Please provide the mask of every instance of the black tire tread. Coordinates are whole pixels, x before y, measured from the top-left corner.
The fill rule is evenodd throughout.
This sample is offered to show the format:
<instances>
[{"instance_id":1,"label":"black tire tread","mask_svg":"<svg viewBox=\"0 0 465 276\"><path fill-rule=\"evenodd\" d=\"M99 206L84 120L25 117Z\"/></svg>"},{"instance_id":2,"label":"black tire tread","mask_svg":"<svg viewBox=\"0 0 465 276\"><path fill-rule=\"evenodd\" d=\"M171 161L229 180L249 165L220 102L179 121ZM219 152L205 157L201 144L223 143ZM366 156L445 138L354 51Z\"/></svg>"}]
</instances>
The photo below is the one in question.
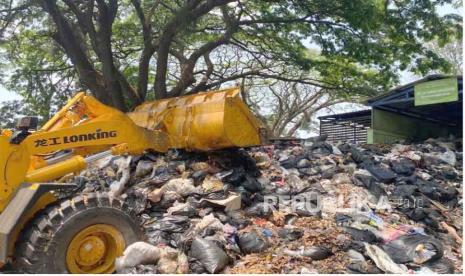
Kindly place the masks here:
<instances>
[{"instance_id":1,"label":"black tire tread","mask_svg":"<svg viewBox=\"0 0 465 276\"><path fill-rule=\"evenodd\" d=\"M140 221L132 210L120 199L111 197L106 193L97 192L93 193L78 195L72 198L59 201L54 203L40 211L36 215L24 228L16 245L16 253L15 251L16 260L15 264L18 270L28 273L41 273L45 263L52 261L47 258L45 253L59 227L64 223L66 223L68 218L74 214L91 208L104 207L110 207L129 214L137 225L140 225Z\"/></svg>"}]
</instances>

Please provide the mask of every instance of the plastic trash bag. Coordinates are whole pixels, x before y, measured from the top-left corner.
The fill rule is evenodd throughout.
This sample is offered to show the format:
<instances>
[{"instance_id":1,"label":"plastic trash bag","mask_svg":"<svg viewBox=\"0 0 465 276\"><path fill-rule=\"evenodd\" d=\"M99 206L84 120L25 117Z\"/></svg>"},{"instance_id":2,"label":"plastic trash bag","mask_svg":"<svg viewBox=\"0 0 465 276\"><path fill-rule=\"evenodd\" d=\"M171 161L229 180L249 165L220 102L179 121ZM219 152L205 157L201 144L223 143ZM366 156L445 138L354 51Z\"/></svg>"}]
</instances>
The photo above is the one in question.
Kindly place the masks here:
<instances>
[{"instance_id":1,"label":"plastic trash bag","mask_svg":"<svg viewBox=\"0 0 465 276\"><path fill-rule=\"evenodd\" d=\"M385 183L390 183L394 181L397 175L388 168L380 165L366 165L365 168L379 181Z\"/></svg>"},{"instance_id":2,"label":"plastic trash bag","mask_svg":"<svg viewBox=\"0 0 465 276\"><path fill-rule=\"evenodd\" d=\"M440 162L448 164L454 167L457 161L457 160L456 156L454 152L448 149L444 152L440 152L430 153L424 154L424 157L428 159L432 159L440 163Z\"/></svg>"},{"instance_id":3,"label":"plastic trash bag","mask_svg":"<svg viewBox=\"0 0 465 276\"><path fill-rule=\"evenodd\" d=\"M278 231L278 235L281 239L291 241L297 240L301 238L303 236L304 232L302 229L293 227L287 227L283 228L280 228Z\"/></svg>"},{"instance_id":4,"label":"plastic trash bag","mask_svg":"<svg viewBox=\"0 0 465 276\"><path fill-rule=\"evenodd\" d=\"M367 243L365 243L365 247L366 253L374 262L378 268L387 273L398 274L406 274L408 270L404 265L400 265L394 262L386 252L385 252L379 247L375 245L371 245Z\"/></svg>"},{"instance_id":5,"label":"plastic trash bag","mask_svg":"<svg viewBox=\"0 0 465 276\"><path fill-rule=\"evenodd\" d=\"M248 232L250 233L242 233L238 235L238 243L240 248L242 252L246 254L253 253L258 253L263 251L267 249L268 247L268 242L257 234L253 232Z\"/></svg>"},{"instance_id":6,"label":"plastic trash bag","mask_svg":"<svg viewBox=\"0 0 465 276\"><path fill-rule=\"evenodd\" d=\"M306 217L309 216L315 216L320 217L322 214L321 208L313 202L312 201L308 202L304 201L300 201L293 204L294 210L297 215Z\"/></svg>"},{"instance_id":7,"label":"plastic trash bag","mask_svg":"<svg viewBox=\"0 0 465 276\"><path fill-rule=\"evenodd\" d=\"M189 227L189 223L190 223L189 217L185 216L167 216L162 219L153 223L150 227L151 230L158 230L171 233L180 233L185 231Z\"/></svg>"},{"instance_id":8,"label":"plastic trash bag","mask_svg":"<svg viewBox=\"0 0 465 276\"><path fill-rule=\"evenodd\" d=\"M183 197L185 197L195 193L199 193L201 191L193 185L193 179L188 179L179 178L175 179L172 179L160 188L154 190L148 194L149 200L156 203L160 201L163 196L165 192L174 192L178 194Z\"/></svg>"},{"instance_id":9,"label":"plastic trash bag","mask_svg":"<svg viewBox=\"0 0 465 276\"><path fill-rule=\"evenodd\" d=\"M422 264L428 261L432 261L440 259L443 255L444 250L442 245L440 241L432 237L419 234L415 234L411 235L406 235L399 237L399 238L384 245L383 248L396 263L406 263L413 262L417 264Z\"/></svg>"},{"instance_id":10,"label":"plastic trash bag","mask_svg":"<svg viewBox=\"0 0 465 276\"><path fill-rule=\"evenodd\" d=\"M263 188L260 182L257 181L257 179L247 174L245 177L245 179L241 184L245 189L252 193L261 191Z\"/></svg>"},{"instance_id":11,"label":"plastic trash bag","mask_svg":"<svg viewBox=\"0 0 465 276\"><path fill-rule=\"evenodd\" d=\"M364 261L362 261L358 262L350 263L347 267L347 272L350 274L383 274L384 272L375 266L370 264L369 263Z\"/></svg>"},{"instance_id":12,"label":"plastic trash bag","mask_svg":"<svg viewBox=\"0 0 465 276\"><path fill-rule=\"evenodd\" d=\"M136 177L143 177L147 175L152 172L154 165L154 164L152 161L142 160L137 163L135 174Z\"/></svg>"},{"instance_id":13,"label":"plastic trash bag","mask_svg":"<svg viewBox=\"0 0 465 276\"><path fill-rule=\"evenodd\" d=\"M351 157L356 163L361 163L368 159L368 156L364 155L362 152L357 149L353 147L350 149Z\"/></svg>"},{"instance_id":14,"label":"plastic trash bag","mask_svg":"<svg viewBox=\"0 0 465 276\"><path fill-rule=\"evenodd\" d=\"M402 158L398 160L391 160L391 166L393 171L399 174L407 175L411 175L415 170L415 165L411 160L404 158Z\"/></svg>"},{"instance_id":15,"label":"plastic trash bag","mask_svg":"<svg viewBox=\"0 0 465 276\"><path fill-rule=\"evenodd\" d=\"M346 232L351 235L354 240L359 241L367 242L372 243L377 241L377 239L376 235L368 230L361 230L351 227L344 227L345 232Z\"/></svg>"},{"instance_id":16,"label":"plastic trash bag","mask_svg":"<svg viewBox=\"0 0 465 276\"><path fill-rule=\"evenodd\" d=\"M296 166L298 167L296 168L307 168L311 166L311 162L307 159L303 158L305 159L302 159L298 161Z\"/></svg>"},{"instance_id":17,"label":"plastic trash bag","mask_svg":"<svg viewBox=\"0 0 465 276\"><path fill-rule=\"evenodd\" d=\"M196 224L193 229L193 234L194 236L200 233L206 229L207 227L211 229L218 230L222 230L224 226L219 219L215 218L213 213L203 217L201 221Z\"/></svg>"},{"instance_id":18,"label":"plastic trash bag","mask_svg":"<svg viewBox=\"0 0 465 276\"><path fill-rule=\"evenodd\" d=\"M413 195L418 189L419 188L415 185L397 185L394 190L393 193L394 196L402 198L403 197L407 197Z\"/></svg>"},{"instance_id":19,"label":"plastic trash bag","mask_svg":"<svg viewBox=\"0 0 465 276\"><path fill-rule=\"evenodd\" d=\"M170 215L181 216L193 217L197 215L197 210L189 203L180 203L176 204L176 202L173 206L167 209L167 213Z\"/></svg>"},{"instance_id":20,"label":"plastic trash bag","mask_svg":"<svg viewBox=\"0 0 465 276\"><path fill-rule=\"evenodd\" d=\"M284 254L295 257L309 257L313 260L322 260L327 258L332 255L332 252L328 249L323 247L313 246L311 247L303 248L300 250L294 250L284 249L283 252Z\"/></svg>"},{"instance_id":21,"label":"plastic trash bag","mask_svg":"<svg viewBox=\"0 0 465 276\"><path fill-rule=\"evenodd\" d=\"M442 274L451 274L455 273L455 266L453 262L445 258L441 258L441 259L435 261L431 261L424 264L426 267L435 273Z\"/></svg>"},{"instance_id":22,"label":"plastic trash bag","mask_svg":"<svg viewBox=\"0 0 465 276\"><path fill-rule=\"evenodd\" d=\"M146 210L147 206L147 202L148 202L146 193L142 190L131 187L131 188L127 189L125 193L127 197L124 202L128 205L129 209L133 210L138 215L142 213Z\"/></svg>"},{"instance_id":23,"label":"plastic trash bag","mask_svg":"<svg viewBox=\"0 0 465 276\"><path fill-rule=\"evenodd\" d=\"M269 205L271 204L263 203L258 203L254 205L245 209L245 213L249 216L254 216L264 218L269 218L272 214L272 206Z\"/></svg>"},{"instance_id":24,"label":"plastic trash bag","mask_svg":"<svg viewBox=\"0 0 465 276\"><path fill-rule=\"evenodd\" d=\"M118 168L117 175L121 175L120 179L116 181L113 182L110 186L110 191L108 192L110 196L115 197L116 197L120 196L123 192L125 188L125 186L129 181L131 176L130 171L130 165L132 158L131 156L125 159L123 158L116 160L121 162L118 163Z\"/></svg>"},{"instance_id":25,"label":"plastic trash bag","mask_svg":"<svg viewBox=\"0 0 465 276\"><path fill-rule=\"evenodd\" d=\"M244 228L248 225L251 224L250 220L249 220L244 216L243 216L242 212L236 211L230 211L232 212L227 212L229 219L228 223L235 227L239 229L243 229Z\"/></svg>"},{"instance_id":26,"label":"plastic trash bag","mask_svg":"<svg viewBox=\"0 0 465 276\"><path fill-rule=\"evenodd\" d=\"M127 247L124 251L123 256L119 257L115 260L115 265L117 272L127 268L133 267L140 264L153 264L157 263L162 253L162 249L160 248L144 242L135 242Z\"/></svg>"},{"instance_id":27,"label":"plastic trash bag","mask_svg":"<svg viewBox=\"0 0 465 276\"><path fill-rule=\"evenodd\" d=\"M229 183L236 186L240 185L245 177L245 169L242 167L236 167L229 171L224 172L217 175L217 177L221 179L224 183Z\"/></svg>"},{"instance_id":28,"label":"plastic trash bag","mask_svg":"<svg viewBox=\"0 0 465 276\"><path fill-rule=\"evenodd\" d=\"M359 262L365 262L366 260L364 256L359 252L355 250L351 249L347 251L347 255L352 263Z\"/></svg>"},{"instance_id":29,"label":"plastic trash bag","mask_svg":"<svg viewBox=\"0 0 465 276\"><path fill-rule=\"evenodd\" d=\"M185 249L189 247L194 238L198 236L204 236L206 231L213 232L222 231L224 226L218 218L214 217L214 213L209 213L211 214L206 215L199 221L195 225L191 225L187 231L182 234L182 236L178 242L177 246Z\"/></svg>"},{"instance_id":30,"label":"plastic trash bag","mask_svg":"<svg viewBox=\"0 0 465 276\"><path fill-rule=\"evenodd\" d=\"M374 177L366 170L360 169L356 171L355 171L353 175L353 183L358 186L365 187L370 187L371 183L374 182Z\"/></svg>"},{"instance_id":31,"label":"plastic trash bag","mask_svg":"<svg viewBox=\"0 0 465 276\"><path fill-rule=\"evenodd\" d=\"M335 167L330 167L322 171L321 176L324 179L329 179L333 178L333 177L337 172L337 168Z\"/></svg>"},{"instance_id":32,"label":"plastic trash bag","mask_svg":"<svg viewBox=\"0 0 465 276\"><path fill-rule=\"evenodd\" d=\"M170 233L158 230L154 230L156 231L146 231L146 235L148 238L148 242L155 245L166 245L170 243L171 239Z\"/></svg>"},{"instance_id":33,"label":"plastic trash bag","mask_svg":"<svg viewBox=\"0 0 465 276\"><path fill-rule=\"evenodd\" d=\"M229 262L229 258L225 252L212 241L206 240L198 237L193 240L189 254L189 256L198 260L205 268L209 273L217 273L224 269Z\"/></svg>"},{"instance_id":34,"label":"plastic trash bag","mask_svg":"<svg viewBox=\"0 0 465 276\"><path fill-rule=\"evenodd\" d=\"M196 171L191 174L192 179L193 178L196 185L201 183L203 182L205 178L208 174L206 171L200 170L201 171Z\"/></svg>"}]
</instances>

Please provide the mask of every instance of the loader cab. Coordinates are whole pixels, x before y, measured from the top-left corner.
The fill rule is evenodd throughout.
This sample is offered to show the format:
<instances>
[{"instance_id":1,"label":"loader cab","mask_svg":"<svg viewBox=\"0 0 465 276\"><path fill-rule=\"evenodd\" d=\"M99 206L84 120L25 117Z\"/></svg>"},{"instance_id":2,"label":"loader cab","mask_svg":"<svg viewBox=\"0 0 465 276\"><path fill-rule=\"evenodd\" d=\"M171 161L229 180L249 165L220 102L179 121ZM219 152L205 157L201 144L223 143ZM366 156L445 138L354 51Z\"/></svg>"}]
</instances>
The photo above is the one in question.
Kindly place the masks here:
<instances>
[{"instance_id":1,"label":"loader cab","mask_svg":"<svg viewBox=\"0 0 465 276\"><path fill-rule=\"evenodd\" d=\"M38 125L38 117L32 116L26 116L28 117L23 117L18 119L16 126L16 130L12 135L10 141L11 144L18 144L22 142L25 138L31 134L30 130L36 130Z\"/></svg>"}]
</instances>

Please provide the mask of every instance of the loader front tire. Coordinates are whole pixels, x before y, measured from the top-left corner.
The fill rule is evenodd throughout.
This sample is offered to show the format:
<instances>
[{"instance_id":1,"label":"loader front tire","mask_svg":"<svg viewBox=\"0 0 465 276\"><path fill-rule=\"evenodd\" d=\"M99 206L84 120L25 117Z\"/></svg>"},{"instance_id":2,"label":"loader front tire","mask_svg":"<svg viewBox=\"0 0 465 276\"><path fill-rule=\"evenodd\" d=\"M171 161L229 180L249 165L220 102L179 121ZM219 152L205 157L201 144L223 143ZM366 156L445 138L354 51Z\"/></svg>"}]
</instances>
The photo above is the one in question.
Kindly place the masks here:
<instances>
[{"instance_id":1,"label":"loader front tire","mask_svg":"<svg viewBox=\"0 0 465 276\"><path fill-rule=\"evenodd\" d=\"M116 257L121 256L126 246L143 239L143 235L135 214L121 200L113 198L104 193L90 193L76 196L70 199L61 201L46 208L25 227L16 250L16 264L19 270L29 273L111 273L115 270L114 264Z\"/></svg>"}]
</instances>

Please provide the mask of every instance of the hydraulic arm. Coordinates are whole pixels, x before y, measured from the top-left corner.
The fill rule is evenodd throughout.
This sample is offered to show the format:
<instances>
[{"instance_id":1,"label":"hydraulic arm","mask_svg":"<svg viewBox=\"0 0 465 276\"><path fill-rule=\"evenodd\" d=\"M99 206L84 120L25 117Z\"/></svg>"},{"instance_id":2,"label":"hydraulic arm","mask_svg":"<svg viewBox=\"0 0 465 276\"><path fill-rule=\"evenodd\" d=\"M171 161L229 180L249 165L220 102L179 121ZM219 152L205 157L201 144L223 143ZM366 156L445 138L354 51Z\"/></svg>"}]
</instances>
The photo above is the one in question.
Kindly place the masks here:
<instances>
[{"instance_id":1,"label":"hydraulic arm","mask_svg":"<svg viewBox=\"0 0 465 276\"><path fill-rule=\"evenodd\" d=\"M15 189L22 183L46 182L69 173L80 171L86 166L86 160L83 156L107 150L112 154L139 154L146 150L165 152L169 147L167 134L156 130L148 130L138 126L125 114L113 108L104 105L91 96L79 93L64 107L40 130L29 134L20 142L14 145L9 141L12 137L0 135L0 145L1 149L0 162L0 212L4 209ZM62 150L72 151L64 161L56 161Z\"/></svg>"},{"instance_id":2,"label":"hydraulic arm","mask_svg":"<svg viewBox=\"0 0 465 276\"><path fill-rule=\"evenodd\" d=\"M125 114L113 108L104 105L91 96L79 93L48 122L39 131L31 132L26 128L14 134L5 130L0 136L0 267L5 263L8 257L13 255L15 244L21 230L27 221L32 218L37 211L56 200L50 190L66 188L66 184L46 184L69 173L78 172L85 168L89 162L112 154L116 155L125 154L139 154L146 150L165 152L168 148L168 136L163 132L155 130L148 130L138 126Z\"/></svg>"}]
</instances>

